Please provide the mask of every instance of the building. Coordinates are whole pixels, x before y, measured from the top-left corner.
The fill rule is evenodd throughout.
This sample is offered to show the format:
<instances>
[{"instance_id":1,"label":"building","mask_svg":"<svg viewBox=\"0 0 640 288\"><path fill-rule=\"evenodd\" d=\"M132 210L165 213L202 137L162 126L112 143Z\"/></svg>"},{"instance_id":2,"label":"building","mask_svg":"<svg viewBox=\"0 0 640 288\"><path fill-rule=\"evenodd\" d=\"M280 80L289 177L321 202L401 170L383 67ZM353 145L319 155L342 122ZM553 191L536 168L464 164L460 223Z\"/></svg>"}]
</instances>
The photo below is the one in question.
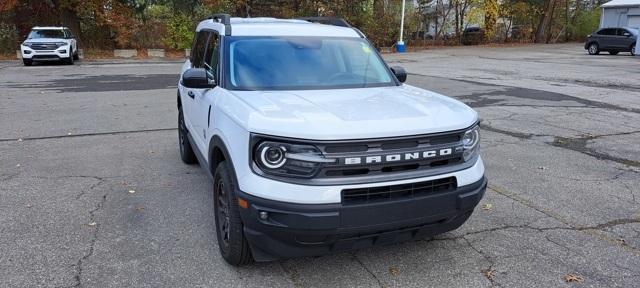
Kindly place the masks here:
<instances>
[{"instance_id":1,"label":"building","mask_svg":"<svg viewBox=\"0 0 640 288\"><path fill-rule=\"evenodd\" d=\"M613 27L633 27L640 28L640 0L613 0L602 5L602 12L600 24L600 28Z\"/></svg>"}]
</instances>

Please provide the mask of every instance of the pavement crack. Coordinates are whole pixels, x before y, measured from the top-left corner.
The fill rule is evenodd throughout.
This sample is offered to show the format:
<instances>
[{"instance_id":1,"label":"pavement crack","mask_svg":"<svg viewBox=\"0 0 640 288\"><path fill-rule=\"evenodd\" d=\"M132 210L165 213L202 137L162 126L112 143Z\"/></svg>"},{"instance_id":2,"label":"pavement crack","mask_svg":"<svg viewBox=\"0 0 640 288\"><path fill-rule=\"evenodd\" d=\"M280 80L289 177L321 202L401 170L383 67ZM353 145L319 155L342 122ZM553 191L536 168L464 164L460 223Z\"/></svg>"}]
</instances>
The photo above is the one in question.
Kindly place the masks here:
<instances>
[{"instance_id":1,"label":"pavement crack","mask_svg":"<svg viewBox=\"0 0 640 288\"><path fill-rule=\"evenodd\" d=\"M495 265L494 261L491 256L488 255L478 248L473 245L470 240L464 237L460 238L465 241L468 246L485 259L489 265L490 266L486 269L479 271L484 274L485 278L490 282L492 288L493 287L501 287L501 285L495 281L493 273L495 273L495 268L494 270Z\"/></svg>"},{"instance_id":2,"label":"pavement crack","mask_svg":"<svg viewBox=\"0 0 640 288\"><path fill-rule=\"evenodd\" d=\"M74 265L76 272L74 278L76 283L71 287L83 287L82 283L83 263L94 254L95 243L97 242L98 235L100 227L100 224L95 221L95 213L101 209L106 201L108 195L104 194L101 198L100 202L96 206L96 207L89 212L89 223L95 223L93 227L92 237L90 241L89 251L80 258Z\"/></svg>"},{"instance_id":3,"label":"pavement crack","mask_svg":"<svg viewBox=\"0 0 640 288\"><path fill-rule=\"evenodd\" d=\"M130 134L150 132L169 131L177 130L177 128L159 128L155 129L130 130L120 131L103 132L89 133L78 134L64 135L60 135L37 137L13 138L1 138L0 142L9 142L18 141L20 138L22 142L26 141L40 140L51 139L76 138L80 137L95 136L111 135Z\"/></svg>"},{"instance_id":4,"label":"pavement crack","mask_svg":"<svg viewBox=\"0 0 640 288\"><path fill-rule=\"evenodd\" d=\"M286 267L285 266L284 261L278 261L279 266L280 266L283 271L287 276L294 286L295 287L303 287L302 283L300 283L298 272L294 270L292 271Z\"/></svg>"},{"instance_id":5,"label":"pavement crack","mask_svg":"<svg viewBox=\"0 0 640 288\"><path fill-rule=\"evenodd\" d=\"M351 253L351 254L353 258L359 265L363 267L363 268L370 276L374 278L378 285L378 286L382 288L385 287L382 283L382 282L373 271L370 270L369 267L364 264L359 258L355 252L353 253Z\"/></svg>"},{"instance_id":6,"label":"pavement crack","mask_svg":"<svg viewBox=\"0 0 640 288\"><path fill-rule=\"evenodd\" d=\"M567 149L591 156L601 160L607 160L621 164L634 167L640 167L640 161L632 160L620 157L613 156L605 153L600 152L594 149L587 147L588 141L597 137L590 136L579 138L570 138L555 136L554 142L549 143L553 146Z\"/></svg>"}]
</instances>

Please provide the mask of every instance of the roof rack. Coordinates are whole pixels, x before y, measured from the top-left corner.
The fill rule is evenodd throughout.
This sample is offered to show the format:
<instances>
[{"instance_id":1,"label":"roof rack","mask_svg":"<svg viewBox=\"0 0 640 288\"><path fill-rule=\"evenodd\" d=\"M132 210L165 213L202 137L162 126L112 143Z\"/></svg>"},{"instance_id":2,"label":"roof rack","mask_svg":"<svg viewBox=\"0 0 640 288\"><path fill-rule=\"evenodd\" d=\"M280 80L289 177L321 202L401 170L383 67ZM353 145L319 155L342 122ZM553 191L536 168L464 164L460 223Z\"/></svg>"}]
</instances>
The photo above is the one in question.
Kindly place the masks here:
<instances>
[{"instance_id":1,"label":"roof rack","mask_svg":"<svg viewBox=\"0 0 640 288\"><path fill-rule=\"evenodd\" d=\"M299 20L303 20L315 23L337 26L352 28L352 27L347 21L342 18L332 17L300 17Z\"/></svg>"},{"instance_id":2,"label":"roof rack","mask_svg":"<svg viewBox=\"0 0 640 288\"><path fill-rule=\"evenodd\" d=\"M225 27L225 36L230 36L231 34L231 25L230 21L231 17L229 14L220 13L216 13L218 14L213 14L207 19L211 19L215 22L223 24Z\"/></svg>"}]
</instances>

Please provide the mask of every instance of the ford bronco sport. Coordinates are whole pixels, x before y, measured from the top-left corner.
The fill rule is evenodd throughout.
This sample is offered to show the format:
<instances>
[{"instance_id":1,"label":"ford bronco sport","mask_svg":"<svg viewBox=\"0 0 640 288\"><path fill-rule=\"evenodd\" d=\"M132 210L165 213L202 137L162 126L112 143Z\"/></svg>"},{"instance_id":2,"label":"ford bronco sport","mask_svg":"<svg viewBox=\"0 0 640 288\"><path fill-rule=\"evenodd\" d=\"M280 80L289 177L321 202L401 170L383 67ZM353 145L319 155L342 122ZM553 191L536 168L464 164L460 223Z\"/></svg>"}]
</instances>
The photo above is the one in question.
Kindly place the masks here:
<instances>
[{"instance_id":1,"label":"ford bronco sport","mask_svg":"<svg viewBox=\"0 0 640 288\"><path fill-rule=\"evenodd\" d=\"M407 75L401 67L388 67L376 50L361 33L347 24L328 25L302 20L263 18L241 19L218 13L198 24L190 58L183 65L177 95L179 144L181 159L187 163L199 163L213 180L213 195L218 246L224 259L233 265L284 258L319 255L428 237L458 228L467 220L484 194L486 187L483 162L479 154L478 113L459 101L405 84Z\"/></svg>"}]
</instances>

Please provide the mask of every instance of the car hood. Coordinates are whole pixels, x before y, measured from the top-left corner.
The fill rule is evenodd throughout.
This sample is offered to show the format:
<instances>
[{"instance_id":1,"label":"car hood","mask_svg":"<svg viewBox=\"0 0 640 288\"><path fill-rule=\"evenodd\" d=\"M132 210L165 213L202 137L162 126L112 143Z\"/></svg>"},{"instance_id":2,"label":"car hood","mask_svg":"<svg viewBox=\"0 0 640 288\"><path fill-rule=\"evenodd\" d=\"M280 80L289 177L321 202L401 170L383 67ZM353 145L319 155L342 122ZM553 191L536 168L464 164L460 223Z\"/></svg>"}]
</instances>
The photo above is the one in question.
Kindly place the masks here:
<instances>
[{"instance_id":1,"label":"car hood","mask_svg":"<svg viewBox=\"0 0 640 288\"><path fill-rule=\"evenodd\" d=\"M352 139L387 137L424 134L463 129L469 127L478 121L478 114L466 105L454 99L408 85L390 87L328 90L280 91L231 91L252 109L245 125L250 132L295 138L321 140Z\"/></svg>"},{"instance_id":2,"label":"car hood","mask_svg":"<svg viewBox=\"0 0 640 288\"><path fill-rule=\"evenodd\" d=\"M43 43L60 42L65 42L69 41L67 39L59 38L38 38L34 39L28 39L23 42L38 43Z\"/></svg>"}]
</instances>

